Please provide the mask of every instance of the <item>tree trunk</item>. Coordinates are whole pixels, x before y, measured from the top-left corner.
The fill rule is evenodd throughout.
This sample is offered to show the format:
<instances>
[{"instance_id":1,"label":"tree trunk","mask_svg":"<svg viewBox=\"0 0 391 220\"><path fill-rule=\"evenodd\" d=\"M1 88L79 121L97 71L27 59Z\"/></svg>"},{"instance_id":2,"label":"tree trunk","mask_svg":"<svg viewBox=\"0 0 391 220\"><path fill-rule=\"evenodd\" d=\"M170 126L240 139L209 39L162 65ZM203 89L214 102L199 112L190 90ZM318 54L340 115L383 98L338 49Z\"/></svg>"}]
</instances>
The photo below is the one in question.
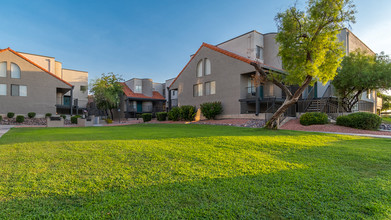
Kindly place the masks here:
<instances>
[{"instance_id":1,"label":"tree trunk","mask_svg":"<svg viewBox=\"0 0 391 220\"><path fill-rule=\"evenodd\" d=\"M112 112L113 109L111 109L109 110L111 117L111 119L114 120L113 114L113 110Z\"/></svg>"},{"instance_id":2,"label":"tree trunk","mask_svg":"<svg viewBox=\"0 0 391 220\"><path fill-rule=\"evenodd\" d=\"M278 129L279 125L279 121L278 120L283 113L291 106L296 103L298 99L296 98L295 100L293 97L289 99L288 98L284 101L283 105L277 110L266 124L265 127L269 129Z\"/></svg>"}]
</instances>

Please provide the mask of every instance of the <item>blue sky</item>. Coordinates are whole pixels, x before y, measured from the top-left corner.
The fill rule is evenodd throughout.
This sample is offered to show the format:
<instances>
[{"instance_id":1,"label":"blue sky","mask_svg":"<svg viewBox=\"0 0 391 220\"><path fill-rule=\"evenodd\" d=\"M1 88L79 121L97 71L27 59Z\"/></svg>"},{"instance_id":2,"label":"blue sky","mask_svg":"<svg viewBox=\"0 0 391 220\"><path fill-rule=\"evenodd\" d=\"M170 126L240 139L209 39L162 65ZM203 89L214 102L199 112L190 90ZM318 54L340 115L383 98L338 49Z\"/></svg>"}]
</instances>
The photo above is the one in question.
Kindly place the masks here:
<instances>
[{"instance_id":1,"label":"blue sky","mask_svg":"<svg viewBox=\"0 0 391 220\"><path fill-rule=\"evenodd\" d=\"M63 63L64 68L84 70L89 72L90 79L95 79L103 73L112 72L122 75L125 80L135 77L151 78L155 81L162 82L166 79L174 77L178 74L188 61L190 57L200 46L204 42L216 44L254 29L264 33L277 31L274 19L276 13L283 11L295 2L287 0L270 1L258 0L217 0L209 1L205 0L191 1L178 0L144 1L139 0L127 1L111 1L85 0L49 1L36 0L32 1L2 1L2 13L0 13L0 22L2 29L0 36L0 48L10 47L17 51L52 56ZM357 23L352 25L352 31L370 47L376 52L384 51L391 55L391 20L389 16L391 9L391 0L356 0L357 14ZM299 5L304 5L305 1L299 0Z\"/></svg>"}]
</instances>

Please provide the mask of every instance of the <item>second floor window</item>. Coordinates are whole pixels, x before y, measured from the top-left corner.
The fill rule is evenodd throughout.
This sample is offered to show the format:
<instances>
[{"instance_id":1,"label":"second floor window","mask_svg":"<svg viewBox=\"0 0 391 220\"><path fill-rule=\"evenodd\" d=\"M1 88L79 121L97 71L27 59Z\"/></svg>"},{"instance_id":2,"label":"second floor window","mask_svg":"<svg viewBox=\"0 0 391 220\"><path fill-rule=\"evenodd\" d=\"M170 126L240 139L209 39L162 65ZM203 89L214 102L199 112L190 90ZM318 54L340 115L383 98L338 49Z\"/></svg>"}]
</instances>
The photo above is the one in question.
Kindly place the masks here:
<instances>
[{"instance_id":1,"label":"second floor window","mask_svg":"<svg viewBox=\"0 0 391 220\"><path fill-rule=\"evenodd\" d=\"M0 65L0 77L6 77L7 75L7 63L5 62L1 62Z\"/></svg>"},{"instance_id":2,"label":"second floor window","mask_svg":"<svg viewBox=\"0 0 391 220\"><path fill-rule=\"evenodd\" d=\"M27 86L21 85L11 85L11 96L27 96Z\"/></svg>"},{"instance_id":3,"label":"second floor window","mask_svg":"<svg viewBox=\"0 0 391 220\"><path fill-rule=\"evenodd\" d=\"M205 84L206 90L206 94L204 95L211 95L216 94L216 85L215 81L210 81L212 82L206 82Z\"/></svg>"},{"instance_id":4,"label":"second floor window","mask_svg":"<svg viewBox=\"0 0 391 220\"><path fill-rule=\"evenodd\" d=\"M193 86L193 95L194 97L198 97L203 95L203 84L196 84L194 85Z\"/></svg>"},{"instance_id":5,"label":"second floor window","mask_svg":"<svg viewBox=\"0 0 391 220\"><path fill-rule=\"evenodd\" d=\"M262 60L263 60L263 48L259 46L256 46L256 58Z\"/></svg>"},{"instance_id":6,"label":"second floor window","mask_svg":"<svg viewBox=\"0 0 391 220\"><path fill-rule=\"evenodd\" d=\"M211 63L209 59L205 58L200 60L197 65L196 74L197 77L201 77L206 75L210 75L211 73Z\"/></svg>"},{"instance_id":7,"label":"second floor window","mask_svg":"<svg viewBox=\"0 0 391 220\"><path fill-rule=\"evenodd\" d=\"M0 95L3 96L7 95L7 85L5 84L0 84Z\"/></svg>"},{"instance_id":8,"label":"second floor window","mask_svg":"<svg viewBox=\"0 0 391 220\"><path fill-rule=\"evenodd\" d=\"M18 65L14 63L11 63L11 78L21 78L21 71Z\"/></svg>"},{"instance_id":9,"label":"second floor window","mask_svg":"<svg viewBox=\"0 0 391 220\"><path fill-rule=\"evenodd\" d=\"M135 93L142 93L142 86L140 85L136 85L135 88Z\"/></svg>"}]
</instances>

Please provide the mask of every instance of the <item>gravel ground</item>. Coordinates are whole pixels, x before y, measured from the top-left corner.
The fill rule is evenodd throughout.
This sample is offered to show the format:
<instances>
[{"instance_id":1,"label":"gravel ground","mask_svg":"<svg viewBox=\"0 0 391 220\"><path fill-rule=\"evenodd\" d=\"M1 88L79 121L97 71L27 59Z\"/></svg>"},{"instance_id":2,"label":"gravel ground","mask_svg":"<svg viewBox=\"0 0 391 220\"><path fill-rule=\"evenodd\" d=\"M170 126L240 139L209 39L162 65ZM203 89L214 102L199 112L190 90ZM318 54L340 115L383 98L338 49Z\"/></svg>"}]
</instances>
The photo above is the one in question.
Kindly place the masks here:
<instances>
[{"instance_id":1,"label":"gravel ground","mask_svg":"<svg viewBox=\"0 0 391 220\"><path fill-rule=\"evenodd\" d=\"M383 135L390 136L391 132L387 131L377 131L363 130L340 126L333 124L320 125L316 125L304 126L300 124L299 119L295 119L290 121L283 125L280 129L287 130L309 131L326 132L350 133L359 134Z\"/></svg>"}]
</instances>

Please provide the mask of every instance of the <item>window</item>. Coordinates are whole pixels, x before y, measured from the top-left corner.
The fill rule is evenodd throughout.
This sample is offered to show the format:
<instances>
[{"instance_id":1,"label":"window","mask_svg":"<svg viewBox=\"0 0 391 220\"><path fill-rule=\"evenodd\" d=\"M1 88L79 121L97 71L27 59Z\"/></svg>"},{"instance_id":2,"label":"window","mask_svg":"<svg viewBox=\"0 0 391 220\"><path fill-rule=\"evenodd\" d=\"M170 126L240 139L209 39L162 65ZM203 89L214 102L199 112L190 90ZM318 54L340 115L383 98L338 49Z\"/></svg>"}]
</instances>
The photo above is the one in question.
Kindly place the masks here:
<instances>
[{"instance_id":1,"label":"window","mask_svg":"<svg viewBox=\"0 0 391 220\"><path fill-rule=\"evenodd\" d=\"M21 73L20 69L18 65L14 63L11 63L11 78L21 78Z\"/></svg>"},{"instance_id":2,"label":"window","mask_svg":"<svg viewBox=\"0 0 391 220\"><path fill-rule=\"evenodd\" d=\"M202 77L203 73L202 75L203 69L203 62L204 61L200 60L197 65L197 77Z\"/></svg>"},{"instance_id":3,"label":"window","mask_svg":"<svg viewBox=\"0 0 391 220\"><path fill-rule=\"evenodd\" d=\"M259 46L256 46L256 58L262 60L263 60L263 48Z\"/></svg>"},{"instance_id":4,"label":"window","mask_svg":"<svg viewBox=\"0 0 391 220\"><path fill-rule=\"evenodd\" d=\"M27 96L27 86L19 85L11 85L11 96Z\"/></svg>"},{"instance_id":5,"label":"window","mask_svg":"<svg viewBox=\"0 0 391 220\"><path fill-rule=\"evenodd\" d=\"M86 92L88 87L86 86L81 85L80 87L80 91L85 92Z\"/></svg>"},{"instance_id":6,"label":"window","mask_svg":"<svg viewBox=\"0 0 391 220\"><path fill-rule=\"evenodd\" d=\"M142 86L140 85L136 85L135 88L135 93L142 93Z\"/></svg>"},{"instance_id":7,"label":"window","mask_svg":"<svg viewBox=\"0 0 391 220\"><path fill-rule=\"evenodd\" d=\"M211 64L209 59L205 59L205 75L210 75L211 73Z\"/></svg>"},{"instance_id":8,"label":"window","mask_svg":"<svg viewBox=\"0 0 391 220\"><path fill-rule=\"evenodd\" d=\"M206 91L206 95L211 95L216 94L216 85L215 81L210 81L212 82L207 82L205 83Z\"/></svg>"},{"instance_id":9,"label":"window","mask_svg":"<svg viewBox=\"0 0 391 220\"><path fill-rule=\"evenodd\" d=\"M203 94L203 84L196 84L194 85L193 86L193 96L195 97L202 96Z\"/></svg>"},{"instance_id":10,"label":"window","mask_svg":"<svg viewBox=\"0 0 391 220\"><path fill-rule=\"evenodd\" d=\"M0 95L4 96L7 95L7 85L5 84L0 84Z\"/></svg>"},{"instance_id":11,"label":"window","mask_svg":"<svg viewBox=\"0 0 391 220\"><path fill-rule=\"evenodd\" d=\"M5 62L1 62L0 65L0 77L6 77L7 75L7 63Z\"/></svg>"}]
</instances>

